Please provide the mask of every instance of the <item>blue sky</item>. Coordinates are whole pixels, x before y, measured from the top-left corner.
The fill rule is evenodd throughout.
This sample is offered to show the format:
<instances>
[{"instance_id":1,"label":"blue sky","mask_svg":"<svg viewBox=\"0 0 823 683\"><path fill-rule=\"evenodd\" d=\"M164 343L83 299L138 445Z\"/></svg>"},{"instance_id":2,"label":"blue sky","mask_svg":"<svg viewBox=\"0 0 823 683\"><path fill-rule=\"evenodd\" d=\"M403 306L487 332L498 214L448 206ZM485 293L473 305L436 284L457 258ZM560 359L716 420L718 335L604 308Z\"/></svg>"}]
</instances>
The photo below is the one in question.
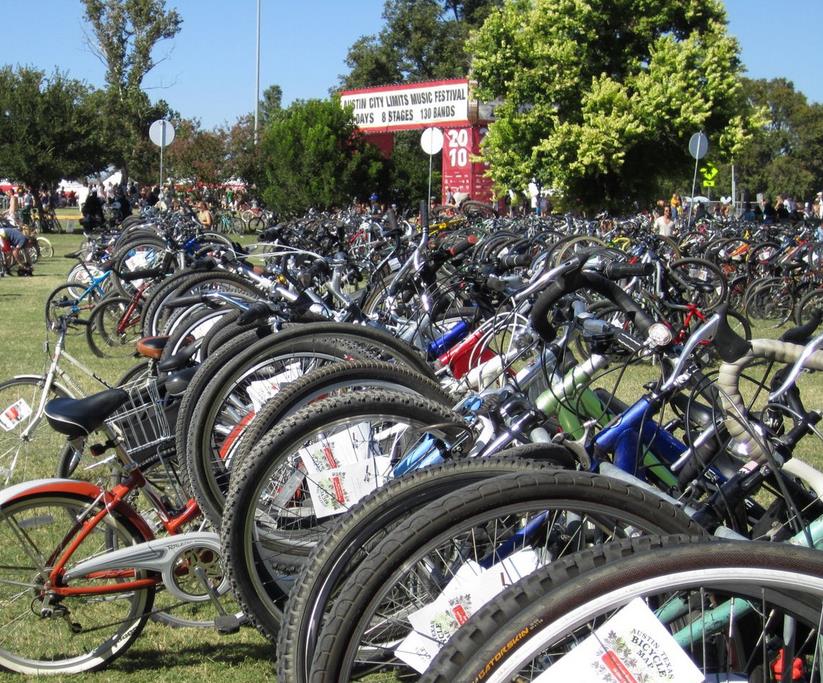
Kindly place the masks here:
<instances>
[{"instance_id":1,"label":"blue sky","mask_svg":"<svg viewBox=\"0 0 823 683\"><path fill-rule=\"evenodd\" d=\"M185 117L198 117L206 128L230 122L254 108L256 0L167 0L168 7L176 7L184 19L182 30L175 39L161 43L155 55L162 60L143 82L152 99L164 98ZM286 105L293 100L325 96L346 68L344 61L347 49L359 36L378 32L382 25L383 0L262 0L261 91L274 82L282 86ZM742 59L751 77L760 78L787 77L812 101L823 102L822 59L817 35L823 25L823 0L726 0L730 32L740 40ZM103 84L104 67L86 46L85 28L80 0L38 0L34 6L15 0L0 0L0 64L32 65L50 72L55 66L97 87Z\"/></svg>"}]
</instances>

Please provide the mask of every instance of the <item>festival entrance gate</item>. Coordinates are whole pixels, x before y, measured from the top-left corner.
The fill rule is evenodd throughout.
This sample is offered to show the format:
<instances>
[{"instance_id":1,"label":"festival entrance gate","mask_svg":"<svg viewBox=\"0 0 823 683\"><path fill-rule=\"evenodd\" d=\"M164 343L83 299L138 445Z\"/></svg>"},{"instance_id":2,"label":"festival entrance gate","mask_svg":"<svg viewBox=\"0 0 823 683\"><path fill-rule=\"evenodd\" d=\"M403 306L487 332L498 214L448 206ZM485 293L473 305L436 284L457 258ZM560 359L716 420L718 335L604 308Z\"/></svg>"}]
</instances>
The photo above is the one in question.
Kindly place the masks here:
<instances>
[{"instance_id":1,"label":"festival entrance gate","mask_svg":"<svg viewBox=\"0 0 823 683\"><path fill-rule=\"evenodd\" d=\"M488 113L485 119L481 119L481 113L489 112L489 108L470 98L469 80L455 79L402 85L382 86L342 91L341 105L353 105L355 125L388 156L392 150L394 133L398 131L434 127L443 129L441 202L445 203L449 190L458 195L484 202L493 202L492 180L485 176L486 164L472 159L480 154L480 144L487 131Z\"/></svg>"}]
</instances>

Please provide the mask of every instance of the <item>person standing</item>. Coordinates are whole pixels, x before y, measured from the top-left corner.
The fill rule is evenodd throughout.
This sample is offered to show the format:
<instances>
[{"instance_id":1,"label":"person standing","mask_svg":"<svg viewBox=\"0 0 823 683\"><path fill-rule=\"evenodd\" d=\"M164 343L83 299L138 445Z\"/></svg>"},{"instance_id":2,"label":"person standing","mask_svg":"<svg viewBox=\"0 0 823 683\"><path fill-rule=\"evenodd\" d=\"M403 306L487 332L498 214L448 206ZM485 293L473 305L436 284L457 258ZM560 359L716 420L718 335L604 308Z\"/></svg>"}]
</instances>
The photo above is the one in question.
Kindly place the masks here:
<instances>
[{"instance_id":1,"label":"person standing","mask_svg":"<svg viewBox=\"0 0 823 683\"><path fill-rule=\"evenodd\" d=\"M654 228L659 235L665 237L671 237L673 233L675 222L672 218L671 212L672 214L671 206L664 206L662 214L655 219L654 224Z\"/></svg>"},{"instance_id":2,"label":"person standing","mask_svg":"<svg viewBox=\"0 0 823 683\"><path fill-rule=\"evenodd\" d=\"M17 215L19 208L19 201L17 193L12 188L9 192L9 204L7 212L7 219L15 228L18 224Z\"/></svg>"}]
</instances>

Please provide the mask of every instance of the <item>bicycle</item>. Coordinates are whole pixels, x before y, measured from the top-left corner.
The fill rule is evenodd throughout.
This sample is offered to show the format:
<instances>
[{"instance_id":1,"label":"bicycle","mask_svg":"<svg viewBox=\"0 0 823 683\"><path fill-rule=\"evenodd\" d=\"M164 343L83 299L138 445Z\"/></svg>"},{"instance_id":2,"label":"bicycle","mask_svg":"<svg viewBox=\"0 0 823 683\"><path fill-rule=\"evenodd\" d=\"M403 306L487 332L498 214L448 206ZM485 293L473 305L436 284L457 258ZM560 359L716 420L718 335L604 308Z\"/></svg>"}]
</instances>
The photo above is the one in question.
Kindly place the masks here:
<instances>
[{"instance_id":1,"label":"bicycle","mask_svg":"<svg viewBox=\"0 0 823 683\"><path fill-rule=\"evenodd\" d=\"M69 329L77 324L75 313L60 316L56 322L57 336L48 366L42 375L18 375L0 384L0 468L0 480L4 485L36 478L52 476L56 471L52 458L63 449L64 454L68 447L47 430L43 430L46 404L52 398L71 398L84 395L86 391L60 366L63 360L67 361L95 384L108 389L111 385L66 350L65 344ZM50 344L47 338L44 347L45 354L49 355Z\"/></svg>"},{"instance_id":2,"label":"bicycle","mask_svg":"<svg viewBox=\"0 0 823 683\"><path fill-rule=\"evenodd\" d=\"M110 439L89 449L98 457L111 448L116 454L103 462L119 462L119 482L107 489L84 480L54 479L25 483L0 492L0 590L3 594L4 615L16 614L6 621L0 649L0 665L24 674L75 673L102 668L128 649L152 615L175 620L167 611L185 606L187 611L177 625L214 625L222 633L236 632L241 622L237 613L228 613L220 600L228 590L228 582L221 568L218 535L208 530L182 531L199 520L199 510L194 499L185 500L169 467L174 451L164 404L155 378L142 378L122 388L107 390L83 399L59 398L48 403L45 413L52 427L68 437L74 448L84 448L87 435L103 427ZM130 502L135 491L143 493L149 504L149 515L143 514ZM167 591L173 603L155 607L155 596L160 589ZM158 488L150 479L159 471L164 488ZM166 538L156 538L155 531L168 532Z\"/></svg>"}]
</instances>

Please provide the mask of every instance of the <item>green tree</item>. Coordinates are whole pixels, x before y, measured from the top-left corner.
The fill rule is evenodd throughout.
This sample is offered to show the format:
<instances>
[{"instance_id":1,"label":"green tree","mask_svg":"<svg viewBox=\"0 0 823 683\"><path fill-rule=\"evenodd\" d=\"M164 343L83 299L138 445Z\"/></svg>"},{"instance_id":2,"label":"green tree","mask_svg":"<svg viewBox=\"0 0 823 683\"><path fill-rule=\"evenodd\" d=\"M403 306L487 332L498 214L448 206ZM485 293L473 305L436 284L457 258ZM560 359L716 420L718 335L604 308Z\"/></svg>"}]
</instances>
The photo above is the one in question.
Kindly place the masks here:
<instances>
[{"instance_id":1,"label":"green tree","mask_svg":"<svg viewBox=\"0 0 823 683\"><path fill-rule=\"evenodd\" d=\"M262 146L266 179L262 194L263 198L272 209L283 214L299 214L310 208L323 209L346 206L355 198L365 199L372 190L385 191L385 161L374 147L365 143L354 127L350 109L343 109L336 98L324 101L319 100L297 101L282 112L264 132Z\"/></svg>"},{"instance_id":2,"label":"green tree","mask_svg":"<svg viewBox=\"0 0 823 683\"><path fill-rule=\"evenodd\" d=\"M167 150L168 170L169 175L176 178L190 178L197 182L216 185L226 179L226 140L223 132L203 130L198 119L184 119L175 122L175 139Z\"/></svg>"},{"instance_id":3,"label":"green tree","mask_svg":"<svg viewBox=\"0 0 823 683\"><path fill-rule=\"evenodd\" d=\"M724 10L719 0L685 0L675 3L665 0L509 0L501 10L493 12L468 43L480 99L503 99L482 149L498 188L523 188L533 178L560 191L567 199L587 206L623 208L638 200L649 200L669 189L672 180L686 176L691 162L686 145L691 134L702 129L709 135L719 160L737 154L755 123L742 91L737 42L726 33Z\"/></svg>"},{"instance_id":4,"label":"green tree","mask_svg":"<svg viewBox=\"0 0 823 683\"><path fill-rule=\"evenodd\" d=\"M240 117L228 130L224 131L226 142L226 176L238 178L250 185L261 187L265 184L265 174L263 168L263 153L260 145L254 145L254 122L252 113Z\"/></svg>"},{"instance_id":5,"label":"green tree","mask_svg":"<svg viewBox=\"0 0 823 683\"><path fill-rule=\"evenodd\" d=\"M37 189L44 185L52 190L62 178L79 179L102 170L108 163L104 141L99 135L99 119L90 88L82 82L70 79L57 71L48 77L44 72L30 68L13 69L7 66L0 68L0 177L8 177ZM39 209L39 195L34 195Z\"/></svg>"},{"instance_id":6,"label":"green tree","mask_svg":"<svg viewBox=\"0 0 823 683\"><path fill-rule=\"evenodd\" d=\"M349 73L341 77L341 87L353 88L394 83L465 77L469 69L468 57L465 51L465 42L471 29L480 25L492 9L501 4L501 0L386 0L383 15L385 25L378 35L362 36L352 45L347 54L346 63L350 69Z\"/></svg>"},{"instance_id":7,"label":"green tree","mask_svg":"<svg viewBox=\"0 0 823 683\"><path fill-rule=\"evenodd\" d=\"M152 105L141 86L145 77L157 63L154 52L159 41L172 38L180 31L182 19L175 10L166 10L165 0L83 0L85 15L94 35L89 41L93 50L106 66L106 96L103 103L105 115L104 133L109 140L114 163L122 169L125 181L134 168L142 174L149 172L144 166L148 148L147 134L151 122L157 118L158 111L168 107Z\"/></svg>"},{"instance_id":8,"label":"green tree","mask_svg":"<svg viewBox=\"0 0 823 683\"><path fill-rule=\"evenodd\" d=\"M744 92L752 105L764 113L765 122L746 143L735 159L735 166L738 188L753 197L757 192L763 192L772 197L779 193L801 199L808 199L823 187L823 160L818 153L823 143L823 104L809 104L805 96L796 90L790 81L780 78L769 80L743 79ZM728 170L724 168L723 178L728 178Z\"/></svg>"},{"instance_id":9,"label":"green tree","mask_svg":"<svg viewBox=\"0 0 823 683\"><path fill-rule=\"evenodd\" d=\"M272 84L264 90L260 103L260 123L264 126L271 122L276 115L282 110L282 88L276 84Z\"/></svg>"}]
</instances>

